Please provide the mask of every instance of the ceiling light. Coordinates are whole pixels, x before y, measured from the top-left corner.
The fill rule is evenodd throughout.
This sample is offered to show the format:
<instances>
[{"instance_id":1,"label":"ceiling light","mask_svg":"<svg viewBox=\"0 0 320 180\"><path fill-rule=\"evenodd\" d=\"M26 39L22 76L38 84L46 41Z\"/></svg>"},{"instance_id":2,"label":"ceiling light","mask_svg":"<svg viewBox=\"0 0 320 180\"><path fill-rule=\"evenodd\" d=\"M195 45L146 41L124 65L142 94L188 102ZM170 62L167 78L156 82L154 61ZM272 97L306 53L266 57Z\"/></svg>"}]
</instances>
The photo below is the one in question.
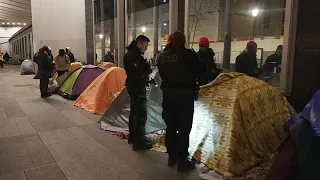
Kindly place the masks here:
<instances>
[{"instance_id":1,"label":"ceiling light","mask_svg":"<svg viewBox=\"0 0 320 180\"><path fill-rule=\"evenodd\" d=\"M18 22L17 24L20 25L22 23Z\"/></svg>"},{"instance_id":2,"label":"ceiling light","mask_svg":"<svg viewBox=\"0 0 320 180\"><path fill-rule=\"evenodd\" d=\"M146 32L146 27L142 27L141 29L143 33Z\"/></svg>"},{"instance_id":3,"label":"ceiling light","mask_svg":"<svg viewBox=\"0 0 320 180\"><path fill-rule=\"evenodd\" d=\"M7 24L8 25L10 25L9 21Z\"/></svg>"},{"instance_id":4,"label":"ceiling light","mask_svg":"<svg viewBox=\"0 0 320 180\"><path fill-rule=\"evenodd\" d=\"M26 25L26 23L23 23L23 25Z\"/></svg>"},{"instance_id":5,"label":"ceiling light","mask_svg":"<svg viewBox=\"0 0 320 180\"><path fill-rule=\"evenodd\" d=\"M167 23L165 23L162 25L167 26Z\"/></svg>"},{"instance_id":6,"label":"ceiling light","mask_svg":"<svg viewBox=\"0 0 320 180\"><path fill-rule=\"evenodd\" d=\"M11 24L15 25L15 23L13 23Z\"/></svg>"},{"instance_id":7,"label":"ceiling light","mask_svg":"<svg viewBox=\"0 0 320 180\"><path fill-rule=\"evenodd\" d=\"M3 21L2 24L5 24Z\"/></svg>"},{"instance_id":8,"label":"ceiling light","mask_svg":"<svg viewBox=\"0 0 320 180\"><path fill-rule=\"evenodd\" d=\"M252 16L254 17L258 16L259 11L260 10L256 8L252 10Z\"/></svg>"},{"instance_id":9,"label":"ceiling light","mask_svg":"<svg viewBox=\"0 0 320 180\"><path fill-rule=\"evenodd\" d=\"M99 37L101 40L103 38L103 34L100 34Z\"/></svg>"}]
</instances>

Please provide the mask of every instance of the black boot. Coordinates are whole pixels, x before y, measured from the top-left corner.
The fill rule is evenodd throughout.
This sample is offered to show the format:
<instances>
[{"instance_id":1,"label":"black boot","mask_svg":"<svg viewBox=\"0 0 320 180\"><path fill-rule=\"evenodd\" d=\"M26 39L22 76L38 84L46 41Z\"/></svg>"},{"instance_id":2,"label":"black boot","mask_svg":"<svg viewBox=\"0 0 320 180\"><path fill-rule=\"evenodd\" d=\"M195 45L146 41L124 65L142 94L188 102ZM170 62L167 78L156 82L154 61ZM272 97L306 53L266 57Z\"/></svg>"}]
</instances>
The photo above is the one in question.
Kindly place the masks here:
<instances>
[{"instance_id":1,"label":"black boot","mask_svg":"<svg viewBox=\"0 0 320 180\"><path fill-rule=\"evenodd\" d=\"M133 149L134 151L143 150L149 150L153 148L153 145L145 142L141 142L139 143L133 143Z\"/></svg>"},{"instance_id":2,"label":"black boot","mask_svg":"<svg viewBox=\"0 0 320 180\"><path fill-rule=\"evenodd\" d=\"M128 140L128 144L133 144L133 137L129 135Z\"/></svg>"},{"instance_id":3,"label":"black boot","mask_svg":"<svg viewBox=\"0 0 320 180\"><path fill-rule=\"evenodd\" d=\"M171 155L169 155L168 162L168 166L171 167L177 164L178 160L177 156Z\"/></svg>"},{"instance_id":4,"label":"black boot","mask_svg":"<svg viewBox=\"0 0 320 180\"><path fill-rule=\"evenodd\" d=\"M182 159L184 160L179 160L178 162L178 166L177 168L178 172L183 172L191 170L195 168L195 166L194 162L191 161L187 159Z\"/></svg>"}]
</instances>

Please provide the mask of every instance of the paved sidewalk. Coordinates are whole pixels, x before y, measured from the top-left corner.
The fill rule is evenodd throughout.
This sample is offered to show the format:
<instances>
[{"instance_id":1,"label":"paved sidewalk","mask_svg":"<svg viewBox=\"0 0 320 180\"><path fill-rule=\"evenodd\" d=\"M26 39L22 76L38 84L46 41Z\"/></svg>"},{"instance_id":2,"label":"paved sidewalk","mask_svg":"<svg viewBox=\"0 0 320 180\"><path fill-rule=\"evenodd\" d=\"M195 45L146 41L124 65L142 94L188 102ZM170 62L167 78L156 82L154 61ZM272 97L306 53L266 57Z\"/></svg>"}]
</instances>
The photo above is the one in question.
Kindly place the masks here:
<instances>
[{"instance_id":1,"label":"paved sidewalk","mask_svg":"<svg viewBox=\"0 0 320 180\"><path fill-rule=\"evenodd\" d=\"M49 98L45 99L40 98L39 91L39 80L32 79L33 76L21 76L19 72L19 66L6 66L4 71L0 71L0 180L200 180L196 171L185 173L177 173L175 168L169 168L166 166L167 158L166 154L148 151L142 152L136 152L132 151L131 147L127 142L100 130L98 122L101 116L90 114L78 108L72 106L72 101L68 101L59 96L55 95Z\"/></svg>"}]
</instances>

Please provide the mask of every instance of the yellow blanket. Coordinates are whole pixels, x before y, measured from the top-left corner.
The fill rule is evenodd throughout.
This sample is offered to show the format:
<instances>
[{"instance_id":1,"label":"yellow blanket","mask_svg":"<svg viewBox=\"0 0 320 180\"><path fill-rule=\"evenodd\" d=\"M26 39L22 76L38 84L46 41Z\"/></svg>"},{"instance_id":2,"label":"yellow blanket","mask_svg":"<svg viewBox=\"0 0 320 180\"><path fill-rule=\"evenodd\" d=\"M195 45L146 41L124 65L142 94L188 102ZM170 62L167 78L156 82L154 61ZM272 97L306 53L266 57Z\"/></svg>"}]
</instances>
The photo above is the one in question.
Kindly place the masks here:
<instances>
[{"instance_id":1,"label":"yellow blanket","mask_svg":"<svg viewBox=\"0 0 320 180\"><path fill-rule=\"evenodd\" d=\"M196 102L193 126L190 136L190 145L189 150L195 159L200 161L210 168L225 176L241 176L254 171L259 170L259 167L263 168L263 164L268 163L270 155L275 152L285 137L285 133L282 128L285 121L287 121L290 117L287 101L279 92L263 81L238 73L222 73L216 80L201 88L198 101Z\"/></svg>"}]
</instances>

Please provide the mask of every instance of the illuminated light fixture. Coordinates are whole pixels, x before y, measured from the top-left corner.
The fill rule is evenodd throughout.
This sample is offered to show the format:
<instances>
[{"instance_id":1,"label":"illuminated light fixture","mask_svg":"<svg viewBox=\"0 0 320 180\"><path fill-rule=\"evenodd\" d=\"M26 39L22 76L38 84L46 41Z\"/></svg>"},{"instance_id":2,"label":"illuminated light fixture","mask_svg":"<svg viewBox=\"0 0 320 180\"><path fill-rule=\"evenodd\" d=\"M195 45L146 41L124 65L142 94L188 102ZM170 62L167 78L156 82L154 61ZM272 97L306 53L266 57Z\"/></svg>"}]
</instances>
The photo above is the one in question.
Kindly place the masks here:
<instances>
[{"instance_id":1,"label":"illuminated light fixture","mask_svg":"<svg viewBox=\"0 0 320 180\"><path fill-rule=\"evenodd\" d=\"M99 38L102 39L103 38L103 34L99 34Z\"/></svg>"},{"instance_id":2,"label":"illuminated light fixture","mask_svg":"<svg viewBox=\"0 0 320 180\"><path fill-rule=\"evenodd\" d=\"M259 9L256 8L252 10L252 16L254 17L258 16L259 12Z\"/></svg>"},{"instance_id":3,"label":"illuminated light fixture","mask_svg":"<svg viewBox=\"0 0 320 180\"><path fill-rule=\"evenodd\" d=\"M141 29L144 34L146 31L146 27L142 27Z\"/></svg>"},{"instance_id":4,"label":"illuminated light fixture","mask_svg":"<svg viewBox=\"0 0 320 180\"><path fill-rule=\"evenodd\" d=\"M168 1L164 0L163 0L164 3Z\"/></svg>"},{"instance_id":5,"label":"illuminated light fixture","mask_svg":"<svg viewBox=\"0 0 320 180\"><path fill-rule=\"evenodd\" d=\"M162 25L167 26L167 23L165 23Z\"/></svg>"},{"instance_id":6,"label":"illuminated light fixture","mask_svg":"<svg viewBox=\"0 0 320 180\"><path fill-rule=\"evenodd\" d=\"M15 23L13 23L11 24L15 25Z\"/></svg>"},{"instance_id":7,"label":"illuminated light fixture","mask_svg":"<svg viewBox=\"0 0 320 180\"><path fill-rule=\"evenodd\" d=\"M9 21L7 24L8 25L10 25Z\"/></svg>"},{"instance_id":8,"label":"illuminated light fixture","mask_svg":"<svg viewBox=\"0 0 320 180\"><path fill-rule=\"evenodd\" d=\"M26 25L26 23L23 23L23 25Z\"/></svg>"},{"instance_id":9,"label":"illuminated light fixture","mask_svg":"<svg viewBox=\"0 0 320 180\"><path fill-rule=\"evenodd\" d=\"M2 24L5 24L3 21Z\"/></svg>"},{"instance_id":10,"label":"illuminated light fixture","mask_svg":"<svg viewBox=\"0 0 320 180\"><path fill-rule=\"evenodd\" d=\"M20 25L22 23L18 22L17 24Z\"/></svg>"}]
</instances>

